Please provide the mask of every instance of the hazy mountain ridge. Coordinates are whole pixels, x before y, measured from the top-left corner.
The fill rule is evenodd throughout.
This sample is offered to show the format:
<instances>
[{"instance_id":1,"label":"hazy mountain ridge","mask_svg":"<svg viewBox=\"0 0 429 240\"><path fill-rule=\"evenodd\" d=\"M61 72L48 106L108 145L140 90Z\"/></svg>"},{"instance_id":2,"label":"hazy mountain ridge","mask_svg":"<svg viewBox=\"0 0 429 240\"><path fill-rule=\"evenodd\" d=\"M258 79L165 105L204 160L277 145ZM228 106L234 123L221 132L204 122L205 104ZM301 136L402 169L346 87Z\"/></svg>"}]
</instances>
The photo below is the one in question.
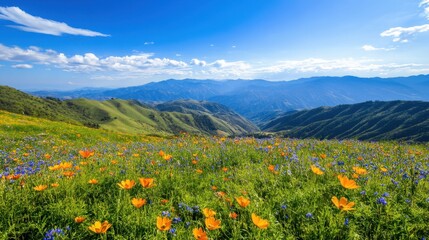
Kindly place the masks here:
<instances>
[{"instance_id":1,"label":"hazy mountain ridge","mask_svg":"<svg viewBox=\"0 0 429 240\"><path fill-rule=\"evenodd\" d=\"M417 101L397 101L383 102L378 101L347 105L341 105L334 107L320 107L315 109L286 114L271 121L262 126L262 131L277 132L286 137L330 139L342 139L353 138L363 140L390 140L394 139L401 140L429 141L429 103Z\"/></svg>"},{"instance_id":2,"label":"hazy mountain ridge","mask_svg":"<svg viewBox=\"0 0 429 240\"><path fill-rule=\"evenodd\" d=\"M192 104L197 109L190 111L177 111L173 112L165 111L160 111L148 105L132 100L111 99L103 101L84 99L61 100L53 98L41 98L32 96L9 87L0 86L0 109L16 113L59 121L63 121L75 124L93 127L99 127L114 131L149 134L176 134L183 131L195 134L230 135L237 135L244 134L257 129L257 127L248 121L224 106L214 103L200 103L193 100ZM179 106L182 104L187 105L183 100L181 103L171 103ZM213 114L211 110L216 110L217 112ZM218 111L215 109L221 109L222 111ZM202 106L211 106L209 108ZM186 105L182 108L186 109Z\"/></svg>"},{"instance_id":3,"label":"hazy mountain ridge","mask_svg":"<svg viewBox=\"0 0 429 240\"><path fill-rule=\"evenodd\" d=\"M417 76L390 78L362 78L350 76L338 77L315 77L295 80L274 82L262 80L225 80L221 81L188 79L182 80L170 80L149 83L141 86L96 91L92 88L88 94L84 91L52 92L46 91L32 93L41 96L49 96L63 98L69 98L82 97L101 100L112 98L133 99L143 102L150 102L155 103L185 99L203 100L223 104L245 117L257 123L261 113L274 112L284 112L295 110L309 109L324 106L333 106L341 104L350 104L376 100L381 101L404 100L429 100L429 75L419 75Z\"/></svg>"}]
</instances>

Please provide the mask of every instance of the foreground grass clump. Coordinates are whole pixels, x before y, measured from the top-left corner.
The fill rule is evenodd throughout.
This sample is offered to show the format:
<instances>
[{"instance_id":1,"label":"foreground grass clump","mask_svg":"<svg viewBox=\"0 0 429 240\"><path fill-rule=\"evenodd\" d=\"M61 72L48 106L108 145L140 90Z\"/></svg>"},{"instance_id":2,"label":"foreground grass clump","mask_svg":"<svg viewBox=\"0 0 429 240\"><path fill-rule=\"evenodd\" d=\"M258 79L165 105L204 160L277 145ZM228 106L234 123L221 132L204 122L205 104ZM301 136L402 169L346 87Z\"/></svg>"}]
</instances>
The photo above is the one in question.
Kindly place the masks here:
<instances>
[{"instance_id":1,"label":"foreground grass clump","mask_svg":"<svg viewBox=\"0 0 429 240\"><path fill-rule=\"evenodd\" d=\"M169 139L122 135L1 112L0 125L0 213L0 239L204 239L359 239L421 239L429 236L429 165L429 145L411 145L396 143L374 143L354 141L325 141L307 140L200 137L185 135Z\"/></svg>"}]
</instances>

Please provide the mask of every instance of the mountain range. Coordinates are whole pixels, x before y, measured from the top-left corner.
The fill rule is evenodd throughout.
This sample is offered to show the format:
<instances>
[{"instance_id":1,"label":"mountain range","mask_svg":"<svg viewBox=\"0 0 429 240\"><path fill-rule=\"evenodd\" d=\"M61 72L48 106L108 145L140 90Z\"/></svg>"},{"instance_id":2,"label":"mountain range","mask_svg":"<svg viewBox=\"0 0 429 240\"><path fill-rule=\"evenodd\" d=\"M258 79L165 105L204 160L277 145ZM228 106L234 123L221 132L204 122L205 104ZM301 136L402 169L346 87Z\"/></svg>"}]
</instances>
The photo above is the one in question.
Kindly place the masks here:
<instances>
[{"instance_id":1,"label":"mountain range","mask_svg":"<svg viewBox=\"0 0 429 240\"><path fill-rule=\"evenodd\" d=\"M114 89L85 89L65 92L57 91L42 91L31 93L42 97L33 96L9 87L0 87L0 109L22 114L121 132L164 135L176 134L183 132L228 136L246 135L261 136L271 135L298 138L339 139L429 141L429 102L424 102L429 100L429 74L398 78L361 78L349 76L341 77L316 77L294 81L274 82L262 80L226 80L222 81L206 80L169 80L133 87Z\"/></svg>"},{"instance_id":2,"label":"mountain range","mask_svg":"<svg viewBox=\"0 0 429 240\"><path fill-rule=\"evenodd\" d=\"M114 89L94 89L71 91L39 91L30 93L39 96L49 96L63 99L82 98L88 98L98 100L104 100L112 98L132 99L147 103L157 103L182 99L189 99L215 102L226 106L255 123L260 125L267 116L274 116L279 113L297 110L309 109L324 106L335 106L341 104L350 104L376 100L381 101L404 100L412 100L429 101L429 75L419 75L417 76L390 78L361 78L352 76L336 77L316 77L287 81L243 80L225 80L221 81L188 79L182 80L167 80L159 82L154 82L139 86Z\"/></svg>"}]
</instances>

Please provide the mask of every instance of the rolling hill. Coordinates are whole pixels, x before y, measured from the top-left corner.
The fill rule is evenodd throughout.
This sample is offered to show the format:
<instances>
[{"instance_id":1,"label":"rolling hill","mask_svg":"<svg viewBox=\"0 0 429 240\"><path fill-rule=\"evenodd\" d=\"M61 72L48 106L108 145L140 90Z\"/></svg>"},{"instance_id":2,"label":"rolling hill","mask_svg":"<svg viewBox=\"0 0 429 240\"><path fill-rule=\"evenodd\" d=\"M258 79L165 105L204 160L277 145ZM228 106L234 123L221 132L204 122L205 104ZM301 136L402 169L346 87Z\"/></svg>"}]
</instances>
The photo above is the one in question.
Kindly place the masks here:
<instances>
[{"instance_id":1,"label":"rolling hill","mask_svg":"<svg viewBox=\"0 0 429 240\"><path fill-rule=\"evenodd\" d=\"M193 115L195 119L199 119L210 118L211 115L219 120L219 124L225 123L229 123L237 127L240 132L254 132L259 130L254 124L247 120L228 108L222 105L216 103L204 101L188 100L177 100L163 103L155 105L155 108L159 110L159 111L176 112ZM203 129L207 127L203 125L204 121L200 121L201 125L198 128ZM228 124L224 124L224 128L229 128ZM230 129L232 132L237 131L233 129Z\"/></svg>"},{"instance_id":2,"label":"rolling hill","mask_svg":"<svg viewBox=\"0 0 429 240\"><path fill-rule=\"evenodd\" d=\"M269 132L276 132L285 137L307 138L328 139L348 139L350 138L362 140L402 140L429 141L429 102L411 101L392 101L388 102L374 101L357 104L347 105L341 105L334 107L321 107L309 110L287 113L263 125L261 130Z\"/></svg>"},{"instance_id":3,"label":"rolling hill","mask_svg":"<svg viewBox=\"0 0 429 240\"><path fill-rule=\"evenodd\" d=\"M368 101L416 100L423 101L429 101L429 75L421 75L408 77L388 78L362 78L350 76L338 77L315 77L290 81L279 81L275 82L262 80L226 80L222 81L189 79L181 80L170 80L149 83L141 86L130 87L106 90L102 89L98 90L94 89L64 92L42 91L31 93L40 96L49 96L61 98L77 98L82 97L100 100L113 98L130 99L135 99L141 102L156 103L185 99L202 100L219 103L228 107L234 111L256 123L260 123L261 115L274 115L279 112L308 109L324 106L335 106L341 104L350 104Z\"/></svg>"},{"instance_id":4,"label":"rolling hill","mask_svg":"<svg viewBox=\"0 0 429 240\"><path fill-rule=\"evenodd\" d=\"M142 104L138 101L115 99L100 101L85 99L76 99L67 101L83 108L91 109L93 111L100 110L106 112L110 116L110 120L103 122L100 127L107 129L117 131L149 134L159 132L176 134L183 131L195 134L230 135L238 135L247 133L251 130L258 130L255 126L235 113L229 110L225 107L215 103L209 103L216 108L224 108L228 113L224 115L231 115L221 119L211 112L207 110L203 111L197 110L183 112L175 111L160 111L147 105ZM196 106L206 103L192 102ZM187 102L173 103L178 106ZM235 121L227 121L230 119ZM197 107L201 109L204 107Z\"/></svg>"},{"instance_id":5,"label":"rolling hill","mask_svg":"<svg viewBox=\"0 0 429 240\"><path fill-rule=\"evenodd\" d=\"M0 109L15 113L57 121L61 121L76 124L82 124L91 127L99 127L99 123L110 119L107 113L99 110L95 110L89 111L88 109L77 106L70 102L48 97L49 98L42 98L36 97L6 86L0 86Z\"/></svg>"},{"instance_id":6,"label":"rolling hill","mask_svg":"<svg viewBox=\"0 0 429 240\"><path fill-rule=\"evenodd\" d=\"M103 101L84 99L61 100L53 98L41 98L32 96L9 87L0 87L0 109L16 113L59 121L122 132L148 134L159 134L163 135L176 134L183 131L195 134L230 135L241 135L257 129L254 125L240 116L225 107L215 103L200 103L193 100L192 104L196 109L184 112L160 111L152 107L133 100L112 99ZM222 112L211 113L210 109L214 110L222 108ZM174 103L176 107L187 102ZM211 108L198 107L200 104Z\"/></svg>"}]
</instances>

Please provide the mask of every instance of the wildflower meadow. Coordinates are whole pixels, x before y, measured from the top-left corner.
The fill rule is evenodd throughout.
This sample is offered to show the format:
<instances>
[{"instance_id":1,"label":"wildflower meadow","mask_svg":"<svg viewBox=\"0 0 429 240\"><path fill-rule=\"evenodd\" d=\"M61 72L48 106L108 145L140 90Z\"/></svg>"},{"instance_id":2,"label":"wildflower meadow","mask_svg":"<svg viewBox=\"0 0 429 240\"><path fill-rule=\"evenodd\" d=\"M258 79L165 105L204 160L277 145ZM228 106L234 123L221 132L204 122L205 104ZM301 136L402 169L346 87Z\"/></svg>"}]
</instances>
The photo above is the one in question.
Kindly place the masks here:
<instances>
[{"instance_id":1,"label":"wildflower meadow","mask_svg":"<svg viewBox=\"0 0 429 240\"><path fill-rule=\"evenodd\" d=\"M352 140L336 141L269 138L265 139L194 136L185 134L165 138L119 134L0 112L0 214L0 239L424 239L429 237L429 145L392 142L365 142Z\"/></svg>"}]
</instances>

